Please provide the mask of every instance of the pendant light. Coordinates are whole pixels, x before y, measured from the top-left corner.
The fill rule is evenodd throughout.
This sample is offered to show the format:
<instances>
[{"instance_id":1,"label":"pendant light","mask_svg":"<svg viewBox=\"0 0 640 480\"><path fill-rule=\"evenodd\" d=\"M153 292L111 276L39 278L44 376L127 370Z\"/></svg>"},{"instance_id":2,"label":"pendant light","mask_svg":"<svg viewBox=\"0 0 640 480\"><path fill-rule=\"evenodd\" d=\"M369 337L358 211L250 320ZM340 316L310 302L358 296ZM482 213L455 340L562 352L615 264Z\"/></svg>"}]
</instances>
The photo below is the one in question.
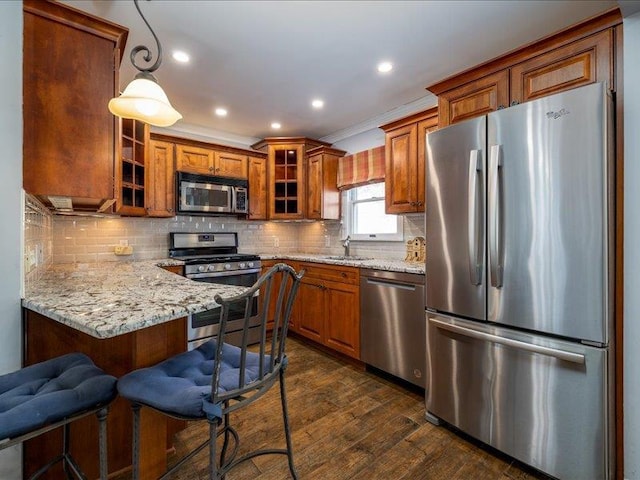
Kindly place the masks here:
<instances>
[{"instance_id":1,"label":"pendant light","mask_svg":"<svg viewBox=\"0 0 640 480\"><path fill-rule=\"evenodd\" d=\"M142 13L138 4L138 0L134 0L135 7L152 34L157 44L158 54L155 63L148 67L143 68L136 64L135 58L138 53L144 52L143 60L149 64L153 57L149 48L141 44L132 49L130 59L133 65L139 72L134 79L125 89L120 96L110 100L108 106L110 112L119 117L137 120L156 126L165 127L172 125L183 116L172 107L165 93L152 73L158 69L162 61L162 48L159 40L155 33Z\"/></svg>"}]
</instances>

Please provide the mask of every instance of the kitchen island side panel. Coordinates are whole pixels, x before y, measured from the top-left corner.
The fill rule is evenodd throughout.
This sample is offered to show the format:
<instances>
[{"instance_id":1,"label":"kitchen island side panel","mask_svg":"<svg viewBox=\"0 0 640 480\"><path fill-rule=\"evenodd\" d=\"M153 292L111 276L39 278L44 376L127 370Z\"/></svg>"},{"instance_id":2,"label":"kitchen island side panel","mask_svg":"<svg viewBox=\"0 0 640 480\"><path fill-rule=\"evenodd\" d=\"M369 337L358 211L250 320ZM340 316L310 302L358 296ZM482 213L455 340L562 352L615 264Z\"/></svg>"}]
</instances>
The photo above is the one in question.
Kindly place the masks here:
<instances>
[{"instance_id":1,"label":"kitchen island side panel","mask_svg":"<svg viewBox=\"0 0 640 480\"><path fill-rule=\"evenodd\" d=\"M146 367L186 350L186 317L110 338L98 339L31 310L23 309L24 335L24 366L29 365L71 352L81 352L86 354L105 372L118 378L134 369ZM184 428L184 422L170 419L148 409L142 409L141 440L144 447L141 453L141 478L157 478L166 468L166 453L176 432ZM109 409L108 422L108 462L110 474L129 469L131 464L132 413L129 402L118 396ZM98 478L98 424L93 415L74 422L71 426L71 453L89 478ZM26 478L42 466L43 459L53 458L62 451L62 434L60 428L24 443L24 473ZM63 477L62 468L58 465L41 478L54 479ZM166 443L157 441L158 438L167 438Z\"/></svg>"}]
</instances>

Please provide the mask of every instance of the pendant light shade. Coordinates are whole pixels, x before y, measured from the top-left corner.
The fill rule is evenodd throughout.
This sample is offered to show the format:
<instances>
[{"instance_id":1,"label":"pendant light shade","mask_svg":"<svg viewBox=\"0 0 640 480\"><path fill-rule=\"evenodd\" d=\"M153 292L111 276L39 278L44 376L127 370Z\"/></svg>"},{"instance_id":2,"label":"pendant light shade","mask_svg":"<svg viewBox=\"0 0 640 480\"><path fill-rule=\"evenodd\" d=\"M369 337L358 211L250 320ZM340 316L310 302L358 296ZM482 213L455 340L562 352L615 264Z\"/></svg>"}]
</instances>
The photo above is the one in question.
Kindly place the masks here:
<instances>
[{"instance_id":1,"label":"pendant light shade","mask_svg":"<svg viewBox=\"0 0 640 480\"><path fill-rule=\"evenodd\" d=\"M110 112L119 117L138 120L154 126L165 127L171 126L183 116L175 110L170 103L167 96L152 73L159 68L162 60L162 47L156 35L139 8L138 0L134 0L134 5L156 41L158 51L158 55L154 64L144 68L137 65L135 57L140 51L144 53L143 60L151 63L152 55L148 47L140 45L132 49L130 56L133 66L140 71L134 79L125 89L121 95L110 100L108 106Z\"/></svg>"},{"instance_id":2,"label":"pendant light shade","mask_svg":"<svg viewBox=\"0 0 640 480\"><path fill-rule=\"evenodd\" d=\"M165 127L171 126L183 116L173 108L163 90L151 74L140 73L135 78L126 88L120 96L109 101L108 108L114 115L124 118L139 120L154 126Z\"/></svg>"}]
</instances>

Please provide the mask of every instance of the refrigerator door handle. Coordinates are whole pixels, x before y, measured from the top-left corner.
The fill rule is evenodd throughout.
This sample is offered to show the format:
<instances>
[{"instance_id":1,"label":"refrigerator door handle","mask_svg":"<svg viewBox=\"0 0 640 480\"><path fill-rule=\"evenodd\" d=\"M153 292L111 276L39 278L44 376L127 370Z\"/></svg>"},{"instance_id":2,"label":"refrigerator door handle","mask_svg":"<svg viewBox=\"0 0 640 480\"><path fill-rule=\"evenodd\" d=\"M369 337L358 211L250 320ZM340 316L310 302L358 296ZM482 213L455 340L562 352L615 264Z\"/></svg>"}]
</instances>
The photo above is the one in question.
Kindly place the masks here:
<instances>
[{"instance_id":1,"label":"refrigerator door handle","mask_svg":"<svg viewBox=\"0 0 640 480\"><path fill-rule=\"evenodd\" d=\"M468 337L535 353L553 357L561 360L583 365L585 364L585 356L580 354L538 345L499 336L470 329L438 320L431 317L428 320L438 328L462 335Z\"/></svg>"},{"instance_id":2,"label":"refrigerator door handle","mask_svg":"<svg viewBox=\"0 0 640 480\"><path fill-rule=\"evenodd\" d=\"M477 200L478 192L478 183L479 176L482 171L482 164L480 154L480 150L471 150L469 158L468 183L468 252L470 281L472 285L480 285L482 282L482 266L479 262L479 233L478 204Z\"/></svg>"},{"instance_id":3,"label":"refrigerator door handle","mask_svg":"<svg viewBox=\"0 0 640 480\"><path fill-rule=\"evenodd\" d=\"M502 287L503 279L503 268L500 257L501 253L502 216L501 211L501 179L500 170L503 166L501 145L492 145L490 149L490 164L489 207L490 214L489 237L489 254L490 276L491 286L498 288Z\"/></svg>"}]
</instances>

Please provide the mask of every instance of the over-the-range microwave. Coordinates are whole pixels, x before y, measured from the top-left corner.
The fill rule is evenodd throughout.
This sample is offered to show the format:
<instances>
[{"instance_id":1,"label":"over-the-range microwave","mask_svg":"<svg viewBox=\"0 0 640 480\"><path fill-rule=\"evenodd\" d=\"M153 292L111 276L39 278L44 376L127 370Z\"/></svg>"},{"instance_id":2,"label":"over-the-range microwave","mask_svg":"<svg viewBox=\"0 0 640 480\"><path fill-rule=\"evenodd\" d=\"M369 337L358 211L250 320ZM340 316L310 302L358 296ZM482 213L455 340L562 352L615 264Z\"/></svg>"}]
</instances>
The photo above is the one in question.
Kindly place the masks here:
<instances>
[{"instance_id":1,"label":"over-the-range microwave","mask_svg":"<svg viewBox=\"0 0 640 480\"><path fill-rule=\"evenodd\" d=\"M223 177L193 174L179 171L177 175L177 206L176 210L178 214L218 215L223 214L246 214L248 210L248 182L245 180Z\"/></svg>"}]
</instances>

